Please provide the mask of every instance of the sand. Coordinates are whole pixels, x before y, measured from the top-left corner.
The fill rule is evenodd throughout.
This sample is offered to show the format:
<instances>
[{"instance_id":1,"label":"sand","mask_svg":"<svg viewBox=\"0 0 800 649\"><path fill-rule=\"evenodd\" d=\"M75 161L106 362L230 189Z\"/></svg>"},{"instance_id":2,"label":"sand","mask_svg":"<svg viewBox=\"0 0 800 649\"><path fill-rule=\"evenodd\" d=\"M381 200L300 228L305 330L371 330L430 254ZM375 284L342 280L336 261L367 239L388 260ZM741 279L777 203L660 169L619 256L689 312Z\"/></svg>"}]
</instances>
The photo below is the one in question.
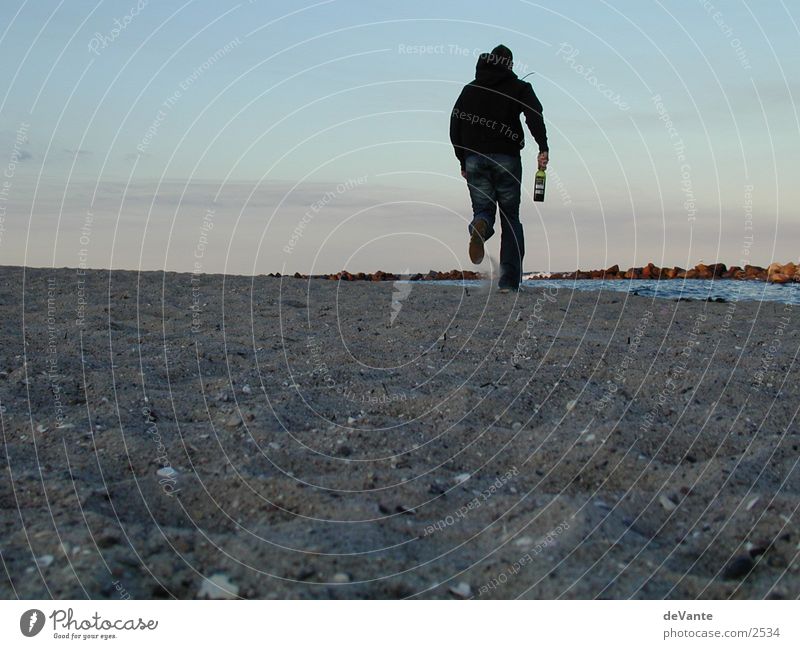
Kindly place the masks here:
<instances>
[{"instance_id":1,"label":"sand","mask_svg":"<svg viewBox=\"0 0 800 649\"><path fill-rule=\"evenodd\" d=\"M96 271L44 270L0 268L2 316L1 381L3 478L0 482L0 595L4 598L188 598L201 597L290 598L794 598L800 594L797 511L800 490L796 312L783 304L675 302L611 293L534 288L516 295L454 286Z\"/></svg>"}]
</instances>

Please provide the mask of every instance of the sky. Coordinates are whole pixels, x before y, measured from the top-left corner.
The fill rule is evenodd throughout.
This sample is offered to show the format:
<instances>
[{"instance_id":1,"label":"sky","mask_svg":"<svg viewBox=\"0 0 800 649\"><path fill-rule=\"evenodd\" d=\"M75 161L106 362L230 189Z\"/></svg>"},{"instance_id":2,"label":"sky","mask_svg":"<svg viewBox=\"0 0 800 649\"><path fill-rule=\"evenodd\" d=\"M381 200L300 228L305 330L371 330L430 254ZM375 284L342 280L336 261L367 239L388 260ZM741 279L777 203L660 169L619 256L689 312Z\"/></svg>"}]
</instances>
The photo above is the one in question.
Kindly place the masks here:
<instances>
[{"instance_id":1,"label":"sky","mask_svg":"<svg viewBox=\"0 0 800 649\"><path fill-rule=\"evenodd\" d=\"M0 264L186 271L243 274L385 270L400 273L472 267L467 254L468 192L448 138L449 114L461 88L473 78L477 55L502 42L514 51L515 71L532 83L544 109L550 148L546 201L532 202L536 147L530 135L522 153L524 170L521 216L526 231L525 271L550 271L638 265L683 266L720 261L733 265L797 261L800 223L796 154L799 149L800 6L786 1L650 0L359 2L355 0L289 1L4 0L0 43ZM497 258L499 237L489 243L489 256Z\"/></svg>"}]
</instances>

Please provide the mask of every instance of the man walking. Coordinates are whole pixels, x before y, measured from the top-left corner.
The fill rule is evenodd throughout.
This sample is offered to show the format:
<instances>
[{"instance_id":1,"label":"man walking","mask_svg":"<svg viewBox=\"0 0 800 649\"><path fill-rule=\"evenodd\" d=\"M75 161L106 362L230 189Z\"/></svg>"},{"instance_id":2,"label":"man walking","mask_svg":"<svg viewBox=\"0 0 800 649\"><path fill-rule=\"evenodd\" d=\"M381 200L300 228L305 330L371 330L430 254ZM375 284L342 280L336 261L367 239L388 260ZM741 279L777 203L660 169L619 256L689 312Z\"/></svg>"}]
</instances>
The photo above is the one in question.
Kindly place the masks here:
<instances>
[{"instance_id":1,"label":"man walking","mask_svg":"<svg viewBox=\"0 0 800 649\"><path fill-rule=\"evenodd\" d=\"M450 118L450 138L461 167L461 174L467 180L473 212L473 219L469 226L469 255L473 264L480 264L484 256L484 243L494 234L495 214L499 206L502 226L499 285L501 292L517 291L521 282L524 251L524 237L519 215L522 169L521 150L524 146L524 136L519 116L523 112L529 130L539 147L538 167L545 170L549 159L546 130L542 114L542 107L530 84L518 78L514 72L512 52L505 45L498 45L489 53L481 54L477 62L475 79L464 87L455 104Z\"/></svg>"}]
</instances>

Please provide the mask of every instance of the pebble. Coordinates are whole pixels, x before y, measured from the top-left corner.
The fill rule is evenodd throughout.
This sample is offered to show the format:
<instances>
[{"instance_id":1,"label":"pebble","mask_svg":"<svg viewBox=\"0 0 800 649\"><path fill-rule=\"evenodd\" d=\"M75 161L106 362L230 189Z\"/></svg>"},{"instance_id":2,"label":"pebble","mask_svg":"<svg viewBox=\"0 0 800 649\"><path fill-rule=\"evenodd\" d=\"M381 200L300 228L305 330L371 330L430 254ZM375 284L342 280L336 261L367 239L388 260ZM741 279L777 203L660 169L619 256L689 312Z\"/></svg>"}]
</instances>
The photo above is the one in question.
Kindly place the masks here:
<instances>
[{"instance_id":1,"label":"pebble","mask_svg":"<svg viewBox=\"0 0 800 649\"><path fill-rule=\"evenodd\" d=\"M248 384L244 384L242 388L242 393L247 394L247 395L252 394L252 390L250 386Z\"/></svg>"},{"instance_id":2,"label":"pebble","mask_svg":"<svg viewBox=\"0 0 800 649\"><path fill-rule=\"evenodd\" d=\"M177 477L178 473L173 467L169 466L167 467L163 467L157 470L156 472L159 477L168 478L172 478Z\"/></svg>"},{"instance_id":3,"label":"pebble","mask_svg":"<svg viewBox=\"0 0 800 649\"><path fill-rule=\"evenodd\" d=\"M334 574L330 581L333 583L341 584L344 583L348 583L351 581L351 577L346 573L341 572Z\"/></svg>"},{"instance_id":4,"label":"pebble","mask_svg":"<svg viewBox=\"0 0 800 649\"><path fill-rule=\"evenodd\" d=\"M471 586L466 582L463 581L449 588L449 592L456 596L460 598L466 599L471 597L472 593Z\"/></svg>"},{"instance_id":5,"label":"pebble","mask_svg":"<svg viewBox=\"0 0 800 649\"><path fill-rule=\"evenodd\" d=\"M445 482L436 478L429 486L428 492L432 494L438 495L443 493L447 490L447 486Z\"/></svg>"},{"instance_id":6,"label":"pebble","mask_svg":"<svg viewBox=\"0 0 800 649\"><path fill-rule=\"evenodd\" d=\"M279 444L275 442L270 442L268 446L274 450L280 450L280 444Z\"/></svg>"},{"instance_id":7,"label":"pebble","mask_svg":"<svg viewBox=\"0 0 800 649\"><path fill-rule=\"evenodd\" d=\"M219 599L233 599L237 598L239 591L239 587L231 582L226 574L220 573L215 573L209 577L205 578L197 595L198 598Z\"/></svg>"},{"instance_id":8,"label":"pebble","mask_svg":"<svg viewBox=\"0 0 800 649\"><path fill-rule=\"evenodd\" d=\"M723 573L723 579L730 580L738 580L742 579L748 575L755 565L754 562L750 556L743 555L732 560L725 569Z\"/></svg>"},{"instance_id":9,"label":"pebble","mask_svg":"<svg viewBox=\"0 0 800 649\"><path fill-rule=\"evenodd\" d=\"M242 424L242 420L238 413L233 414L226 420L225 425L226 427L233 428L237 427Z\"/></svg>"},{"instance_id":10,"label":"pebble","mask_svg":"<svg viewBox=\"0 0 800 649\"><path fill-rule=\"evenodd\" d=\"M671 500L664 494L661 494L658 499L663 508L667 511L674 511L677 507L675 503Z\"/></svg>"},{"instance_id":11,"label":"pebble","mask_svg":"<svg viewBox=\"0 0 800 649\"><path fill-rule=\"evenodd\" d=\"M460 484L466 481L471 477L471 473L462 473L455 476L454 481L456 484Z\"/></svg>"},{"instance_id":12,"label":"pebble","mask_svg":"<svg viewBox=\"0 0 800 649\"><path fill-rule=\"evenodd\" d=\"M45 568L50 566L53 563L54 559L53 555L45 554L35 559L36 565L41 568Z\"/></svg>"},{"instance_id":13,"label":"pebble","mask_svg":"<svg viewBox=\"0 0 800 649\"><path fill-rule=\"evenodd\" d=\"M569 411L573 410L577 404L577 400L570 400L566 405L566 410Z\"/></svg>"},{"instance_id":14,"label":"pebble","mask_svg":"<svg viewBox=\"0 0 800 649\"><path fill-rule=\"evenodd\" d=\"M116 532L112 531L107 531L102 533L96 538L96 542L99 548L109 548L115 546L121 542L121 538Z\"/></svg>"},{"instance_id":15,"label":"pebble","mask_svg":"<svg viewBox=\"0 0 800 649\"><path fill-rule=\"evenodd\" d=\"M512 429L513 431L517 431L521 429L522 427L522 423L520 422L514 422L512 425Z\"/></svg>"}]
</instances>

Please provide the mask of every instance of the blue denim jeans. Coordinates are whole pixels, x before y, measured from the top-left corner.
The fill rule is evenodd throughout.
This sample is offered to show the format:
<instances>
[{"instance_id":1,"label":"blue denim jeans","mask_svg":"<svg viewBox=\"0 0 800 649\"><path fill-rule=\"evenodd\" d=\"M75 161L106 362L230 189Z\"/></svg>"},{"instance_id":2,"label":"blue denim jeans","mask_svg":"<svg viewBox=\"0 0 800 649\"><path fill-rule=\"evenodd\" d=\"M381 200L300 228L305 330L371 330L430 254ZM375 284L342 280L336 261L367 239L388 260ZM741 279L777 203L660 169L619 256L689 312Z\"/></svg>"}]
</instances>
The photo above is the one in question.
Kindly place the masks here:
<instances>
[{"instance_id":1,"label":"blue denim jeans","mask_svg":"<svg viewBox=\"0 0 800 649\"><path fill-rule=\"evenodd\" d=\"M521 280L524 251L524 233L519 217L521 194L522 161L520 155L498 154L468 154L465 160L466 175L473 211L473 219L469 226L470 235L477 220L484 220L488 225L485 240L493 236L497 207L501 217L500 287L518 288Z\"/></svg>"}]
</instances>

